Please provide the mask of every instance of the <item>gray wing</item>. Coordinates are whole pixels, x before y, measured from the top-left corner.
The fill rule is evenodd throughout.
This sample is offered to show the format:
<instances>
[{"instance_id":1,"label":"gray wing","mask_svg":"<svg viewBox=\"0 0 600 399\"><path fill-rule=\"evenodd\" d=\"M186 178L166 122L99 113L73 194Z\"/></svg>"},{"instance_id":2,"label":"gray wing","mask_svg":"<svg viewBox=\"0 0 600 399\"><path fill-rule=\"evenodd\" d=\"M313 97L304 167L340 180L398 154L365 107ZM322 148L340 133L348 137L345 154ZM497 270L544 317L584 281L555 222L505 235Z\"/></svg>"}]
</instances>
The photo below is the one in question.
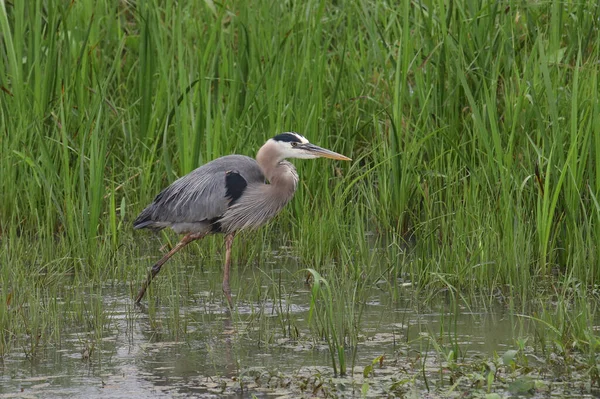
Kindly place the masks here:
<instances>
[{"instance_id":1,"label":"gray wing","mask_svg":"<svg viewBox=\"0 0 600 399\"><path fill-rule=\"evenodd\" d=\"M156 196L153 202L144 209L133 223L135 229L146 228L161 229L167 227L173 227L176 231L175 225L201 224L208 225L218 218L241 196L247 185L257 183L264 184L265 178L256 161L250 157L239 155L229 155L214 160L194 170L188 174L178 179Z\"/></svg>"}]
</instances>

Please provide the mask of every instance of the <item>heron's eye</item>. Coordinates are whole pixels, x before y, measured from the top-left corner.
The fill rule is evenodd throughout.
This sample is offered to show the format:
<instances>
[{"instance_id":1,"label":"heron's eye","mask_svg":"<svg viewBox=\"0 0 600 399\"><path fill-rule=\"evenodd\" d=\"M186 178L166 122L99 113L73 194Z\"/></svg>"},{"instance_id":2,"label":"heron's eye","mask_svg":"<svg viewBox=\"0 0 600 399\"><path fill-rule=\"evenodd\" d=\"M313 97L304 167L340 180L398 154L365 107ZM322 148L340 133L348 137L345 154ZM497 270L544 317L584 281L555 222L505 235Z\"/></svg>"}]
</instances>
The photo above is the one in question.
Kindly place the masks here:
<instances>
[{"instance_id":1,"label":"heron's eye","mask_svg":"<svg viewBox=\"0 0 600 399\"><path fill-rule=\"evenodd\" d=\"M291 142L291 146L293 147L297 147L298 143L296 142Z\"/></svg>"}]
</instances>

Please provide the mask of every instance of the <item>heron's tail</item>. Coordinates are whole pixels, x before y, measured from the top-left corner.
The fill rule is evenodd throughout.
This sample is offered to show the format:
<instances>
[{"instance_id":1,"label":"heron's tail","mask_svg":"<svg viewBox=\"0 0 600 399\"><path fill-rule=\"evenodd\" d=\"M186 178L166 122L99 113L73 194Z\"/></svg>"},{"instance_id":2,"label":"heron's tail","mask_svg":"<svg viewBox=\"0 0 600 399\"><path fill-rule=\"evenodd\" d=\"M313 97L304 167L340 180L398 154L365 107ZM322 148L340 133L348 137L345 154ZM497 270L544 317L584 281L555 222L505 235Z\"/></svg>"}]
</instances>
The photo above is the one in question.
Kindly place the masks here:
<instances>
[{"instance_id":1,"label":"heron's tail","mask_svg":"<svg viewBox=\"0 0 600 399\"><path fill-rule=\"evenodd\" d=\"M156 221L152 219L153 211L153 204L151 204L142 211L133 222L133 228L136 229L148 228L154 230L160 230L166 227L163 222Z\"/></svg>"}]
</instances>

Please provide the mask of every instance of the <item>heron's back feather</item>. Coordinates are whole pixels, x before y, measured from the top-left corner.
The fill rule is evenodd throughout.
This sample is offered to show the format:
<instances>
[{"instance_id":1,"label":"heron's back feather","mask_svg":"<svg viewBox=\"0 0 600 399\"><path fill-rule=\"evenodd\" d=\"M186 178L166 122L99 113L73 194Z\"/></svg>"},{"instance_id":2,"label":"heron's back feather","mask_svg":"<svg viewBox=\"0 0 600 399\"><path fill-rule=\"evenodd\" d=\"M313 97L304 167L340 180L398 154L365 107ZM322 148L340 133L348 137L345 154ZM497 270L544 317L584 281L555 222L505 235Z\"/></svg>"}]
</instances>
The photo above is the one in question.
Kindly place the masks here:
<instances>
[{"instance_id":1,"label":"heron's back feather","mask_svg":"<svg viewBox=\"0 0 600 399\"><path fill-rule=\"evenodd\" d=\"M138 229L143 228L160 229L171 226L177 233L190 232L211 231L211 221L219 219L232 204L242 196L248 185L265 184L265 178L260 168L255 160L249 157L240 155L229 155L214 160L194 170L188 174L178 179L156 196L153 202L143 210L134 222L134 228Z\"/></svg>"}]
</instances>

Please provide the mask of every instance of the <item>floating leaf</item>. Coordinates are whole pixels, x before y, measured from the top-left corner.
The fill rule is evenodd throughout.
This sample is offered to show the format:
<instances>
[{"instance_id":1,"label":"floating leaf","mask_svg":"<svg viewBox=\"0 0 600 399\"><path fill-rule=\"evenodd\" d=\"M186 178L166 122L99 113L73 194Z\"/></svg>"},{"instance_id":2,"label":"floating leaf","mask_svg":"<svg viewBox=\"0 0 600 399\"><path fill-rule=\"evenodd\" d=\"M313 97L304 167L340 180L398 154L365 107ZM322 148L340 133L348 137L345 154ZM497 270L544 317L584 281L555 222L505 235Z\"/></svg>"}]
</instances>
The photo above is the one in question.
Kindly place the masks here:
<instances>
[{"instance_id":1,"label":"floating leaf","mask_svg":"<svg viewBox=\"0 0 600 399\"><path fill-rule=\"evenodd\" d=\"M517 394L532 394L535 389L535 382L530 378L524 377L519 379L509 384L508 389L510 393Z\"/></svg>"},{"instance_id":2,"label":"floating leaf","mask_svg":"<svg viewBox=\"0 0 600 399\"><path fill-rule=\"evenodd\" d=\"M515 362L515 359L518 352L518 350L507 350L502 357L503 364L508 366Z\"/></svg>"}]
</instances>

